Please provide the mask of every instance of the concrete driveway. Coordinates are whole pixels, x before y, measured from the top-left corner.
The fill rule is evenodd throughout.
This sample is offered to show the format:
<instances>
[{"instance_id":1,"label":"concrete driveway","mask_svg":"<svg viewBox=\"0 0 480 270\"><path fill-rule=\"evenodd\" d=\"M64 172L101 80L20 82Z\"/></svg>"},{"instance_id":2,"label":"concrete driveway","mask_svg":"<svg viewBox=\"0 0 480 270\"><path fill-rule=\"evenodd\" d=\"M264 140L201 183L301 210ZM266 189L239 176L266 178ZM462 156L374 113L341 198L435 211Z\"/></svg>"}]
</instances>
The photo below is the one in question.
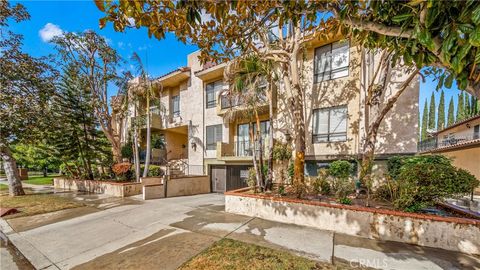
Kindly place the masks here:
<instances>
[{"instance_id":1,"label":"concrete driveway","mask_svg":"<svg viewBox=\"0 0 480 270\"><path fill-rule=\"evenodd\" d=\"M147 201L131 199L129 203L115 204L115 199L103 204L94 211L79 210L79 216L63 219L47 214L8 221L16 231L8 231L8 227L4 222L2 230L16 246L32 263L38 269L175 269L186 261L222 238L226 237L269 247L289 250L297 254L321 261L341 261L356 267L361 265L376 268L401 269L474 269L480 265L476 257L439 250L422 248L396 243L381 243L371 240L335 235L331 232L226 213L224 211L224 196L217 194L206 194L194 196L171 198ZM39 216L45 219L39 221Z\"/></svg>"}]
</instances>

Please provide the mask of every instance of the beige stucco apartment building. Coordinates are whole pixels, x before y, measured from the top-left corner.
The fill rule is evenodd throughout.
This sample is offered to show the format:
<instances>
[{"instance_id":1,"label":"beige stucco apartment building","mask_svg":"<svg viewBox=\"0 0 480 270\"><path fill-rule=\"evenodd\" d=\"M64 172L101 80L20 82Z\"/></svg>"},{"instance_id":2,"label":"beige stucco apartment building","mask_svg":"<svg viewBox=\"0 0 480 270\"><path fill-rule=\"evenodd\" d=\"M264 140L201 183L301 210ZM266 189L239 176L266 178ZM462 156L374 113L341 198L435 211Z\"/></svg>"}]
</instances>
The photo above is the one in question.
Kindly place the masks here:
<instances>
[{"instance_id":1,"label":"beige stucco apartment building","mask_svg":"<svg viewBox=\"0 0 480 270\"><path fill-rule=\"evenodd\" d=\"M159 155L168 162L179 162L184 165L185 174L195 174L210 175L212 183L212 191L220 192L246 186L247 169L252 166L252 160L248 135L248 121L240 112L231 118L231 112L246 109L240 104L232 104L231 99L222 98L228 87L224 81L224 70L227 64L213 65L202 65L198 60L199 51L188 55L186 66L172 71L154 80L155 89L161 93L161 109L156 108L152 114L152 133L163 136L166 146L163 151L154 151L153 155ZM317 169L336 159L348 159L354 161L362 151L362 141L368 121L374 117L373 111L365 118L364 98L367 88L378 61L378 56L351 44L347 41L334 41L326 43L318 41L310 43L306 51L302 81L305 90L306 152L306 175L316 175ZM415 79L386 117L381 125L377 143L378 164L388 156L400 154L415 154L417 149L418 111L418 101L419 81ZM291 113L286 109L287 95L279 84L275 105L275 113L273 123L268 122L268 104L261 116L261 132L268 142L268 128L274 128L274 140L285 142L295 134ZM380 97L380 103L393 94L407 75L404 71L399 68L390 70L388 78L389 87L385 95ZM127 117L124 124L123 141L127 139L128 129L131 118ZM145 136L145 127L141 133Z\"/></svg>"}]
</instances>

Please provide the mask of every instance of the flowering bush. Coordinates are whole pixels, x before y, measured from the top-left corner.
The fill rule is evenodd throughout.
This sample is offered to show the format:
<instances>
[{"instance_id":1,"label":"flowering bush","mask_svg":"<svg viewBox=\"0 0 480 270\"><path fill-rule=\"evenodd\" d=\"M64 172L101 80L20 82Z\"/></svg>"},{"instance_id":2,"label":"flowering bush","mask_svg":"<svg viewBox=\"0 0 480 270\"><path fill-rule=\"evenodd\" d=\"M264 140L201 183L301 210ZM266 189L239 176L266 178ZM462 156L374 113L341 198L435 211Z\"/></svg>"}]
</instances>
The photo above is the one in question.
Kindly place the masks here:
<instances>
[{"instance_id":1,"label":"flowering bush","mask_svg":"<svg viewBox=\"0 0 480 270\"><path fill-rule=\"evenodd\" d=\"M126 180L131 180L133 173L132 175L131 167L131 163L127 162L123 162L125 163L119 163L115 164L112 166L112 170L117 177L117 179L125 181Z\"/></svg>"}]
</instances>

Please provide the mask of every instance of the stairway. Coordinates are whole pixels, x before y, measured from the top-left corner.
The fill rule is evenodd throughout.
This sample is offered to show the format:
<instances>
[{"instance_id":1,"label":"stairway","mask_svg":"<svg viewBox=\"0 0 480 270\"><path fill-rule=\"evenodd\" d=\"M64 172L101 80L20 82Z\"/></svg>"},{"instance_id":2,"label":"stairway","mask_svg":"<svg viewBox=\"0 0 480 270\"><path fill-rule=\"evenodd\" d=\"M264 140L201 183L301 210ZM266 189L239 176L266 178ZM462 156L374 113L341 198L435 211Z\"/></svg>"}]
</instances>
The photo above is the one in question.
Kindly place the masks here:
<instances>
[{"instance_id":1,"label":"stairway","mask_svg":"<svg viewBox=\"0 0 480 270\"><path fill-rule=\"evenodd\" d=\"M168 161L168 165L171 178L177 178L185 176L187 173L188 175L188 160L186 159L173 159Z\"/></svg>"}]
</instances>

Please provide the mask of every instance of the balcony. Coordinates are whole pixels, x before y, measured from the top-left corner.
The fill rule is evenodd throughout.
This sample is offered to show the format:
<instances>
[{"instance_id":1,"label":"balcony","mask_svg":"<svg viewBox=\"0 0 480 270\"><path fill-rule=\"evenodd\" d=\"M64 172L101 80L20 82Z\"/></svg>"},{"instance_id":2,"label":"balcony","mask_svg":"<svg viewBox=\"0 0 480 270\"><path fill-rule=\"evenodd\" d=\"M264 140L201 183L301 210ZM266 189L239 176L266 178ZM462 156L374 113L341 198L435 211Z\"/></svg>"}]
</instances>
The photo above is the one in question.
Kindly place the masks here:
<instances>
[{"instance_id":1,"label":"balcony","mask_svg":"<svg viewBox=\"0 0 480 270\"><path fill-rule=\"evenodd\" d=\"M220 95L218 99L221 101L217 103L217 115L222 116L226 115L228 113L232 113L234 114L243 112L249 109L248 106L242 96L230 96ZM268 113L269 108L268 99L264 96L260 96L260 103L257 108L260 114ZM276 99L274 96L274 109L276 106Z\"/></svg>"},{"instance_id":2,"label":"balcony","mask_svg":"<svg viewBox=\"0 0 480 270\"><path fill-rule=\"evenodd\" d=\"M253 149L254 143L247 140L237 141L230 143L217 142L217 159L227 161L248 161L252 160L254 148ZM263 157L267 159L267 154L269 139L267 137L263 139ZM257 141L255 144L257 150L257 157L260 153L259 149L259 144Z\"/></svg>"},{"instance_id":3,"label":"balcony","mask_svg":"<svg viewBox=\"0 0 480 270\"><path fill-rule=\"evenodd\" d=\"M480 134L474 132L474 134L455 136L451 136L447 138L440 139L436 137L432 138L429 138L418 143L417 148L418 152L426 152L444 149L446 148L450 148L462 146L469 144L473 142L480 142Z\"/></svg>"},{"instance_id":4,"label":"balcony","mask_svg":"<svg viewBox=\"0 0 480 270\"><path fill-rule=\"evenodd\" d=\"M159 114L155 113L151 113L150 126L153 129L157 129L159 130L163 128L162 122L162 118ZM132 126L136 125L141 129L146 129L147 127L146 123L147 121L146 115L139 115L141 116L132 117Z\"/></svg>"}]
</instances>

